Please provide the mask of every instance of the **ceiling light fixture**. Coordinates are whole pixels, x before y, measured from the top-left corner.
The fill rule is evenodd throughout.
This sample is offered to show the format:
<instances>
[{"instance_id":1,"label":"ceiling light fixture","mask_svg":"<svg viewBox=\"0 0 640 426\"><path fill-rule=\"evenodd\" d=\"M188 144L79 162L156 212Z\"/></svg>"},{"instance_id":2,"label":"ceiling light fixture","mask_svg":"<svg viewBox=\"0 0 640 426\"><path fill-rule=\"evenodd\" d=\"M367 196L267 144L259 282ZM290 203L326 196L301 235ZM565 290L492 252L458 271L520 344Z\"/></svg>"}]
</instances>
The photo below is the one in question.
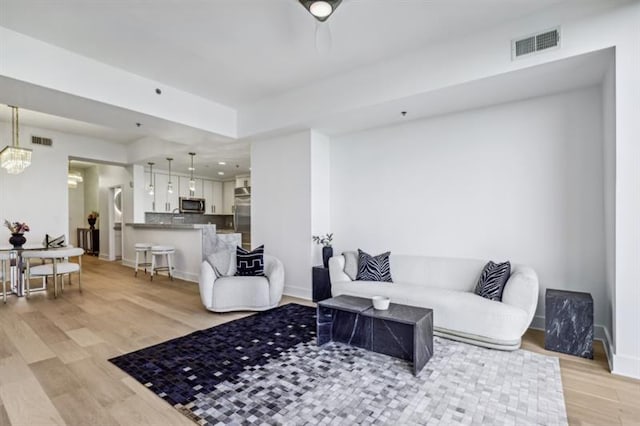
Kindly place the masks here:
<instances>
[{"instance_id":1,"label":"ceiling light fixture","mask_svg":"<svg viewBox=\"0 0 640 426\"><path fill-rule=\"evenodd\" d=\"M327 20L333 13L343 0L298 0L318 21L323 22Z\"/></svg>"},{"instance_id":2,"label":"ceiling light fixture","mask_svg":"<svg viewBox=\"0 0 640 426\"><path fill-rule=\"evenodd\" d=\"M150 167L150 179L149 183L148 190L149 195L154 195L153 174L153 165L156 163L150 162L148 164Z\"/></svg>"},{"instance_id":3,"label":"ceiling light fixture","mask_svg":"<svg viewBox=\"0 0 640 426\"><path fill-rule=\"evenodd\" d=\"M196 187L195 189L194 170L195 172L194 163L194 157L196 154L192 152L188 153L191 157L191 164L189 168L190 172L190 176L189 185L190 196L194 196Z\"/></svg>"},{"instance_id":4,"label":"ceiling light fixture","mask_svg":"<svg viewBox=\"0 0 640 426\"><path fill-rule=\"evenodd\" d=\"M223 176L225 173L223 171L219 171L218 174L218 175Z\"/></svg>"},{"instance_id":5,"label":"ceiling light fixture","mask_svg":"<svg viewBox=\"0 0 640 426\"><path fill-rule=\"evenodd\" d=\"M78 184L79 183L83 182L83 177L80 172L70 170L68 173L68 187L71 188L77 188Z\"/></svg>"},{"instance_id":6,"label":"ceiling light fixture","mask_svg":"<svg viewBox=\"0 0 640 426\"><path fill-rule=\"evenodd\" d=\"M227 164L225 161L219 161L218 164L219 165L223 166Z\"/></svg>"},{"instance_id":7,"label":"ceiling light fixture","mask_svg":"<svg viewBox=\"0 0 640 426\"><path fill-rule=\"evenodd\" d=\"M31 165L32 149L19 148L19 116L18 107L10 106L12 109L12 145L5 147L0 153L0 166L6 169L9 174L17 174L22 173L25 169Z\"/></svg>"},{"instance_id":8,"label":"ceiling light fixture","mask_svg":"<svg viewBox=\"0 0 640 426\"><path fill-rule=\"evenodd\" d=\"M171 163L173 160L173 158L166 158L168 162L169 174L168 182L167 187L167 192L170 194L174 193L173 192L173 187L171 179Z\"/></svg>"}]
</instances>

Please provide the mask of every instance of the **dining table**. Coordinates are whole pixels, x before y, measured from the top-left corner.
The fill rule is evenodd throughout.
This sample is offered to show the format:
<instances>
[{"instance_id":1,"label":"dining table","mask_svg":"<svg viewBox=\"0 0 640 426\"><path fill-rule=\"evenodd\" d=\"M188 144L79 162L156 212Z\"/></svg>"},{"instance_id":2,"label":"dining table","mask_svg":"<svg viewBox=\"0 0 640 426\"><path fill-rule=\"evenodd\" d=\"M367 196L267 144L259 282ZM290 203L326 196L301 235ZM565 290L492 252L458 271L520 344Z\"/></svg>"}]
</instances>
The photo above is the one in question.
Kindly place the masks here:
<instances>
[{"instance_id":1,"label":"dining table","mask_svg":"<svg viewBox=\"0 0 640 426\"><path fill-rule=\"evenodd\" d=\"M7 245L0 245L0 252L9 252L9 272L10 292L22 298L25 294L25 266L23 257L23 253L30 251L53 251L67 248L66 246L62 247L48 247L42 244L36 244L26 244L21 247L15 247ZM39 291L46 291L46 286L41 287L43 288L31 289L32 292ZM57 260L57 258L53 258L54 264Z\"/></svg>"}]
</instances>

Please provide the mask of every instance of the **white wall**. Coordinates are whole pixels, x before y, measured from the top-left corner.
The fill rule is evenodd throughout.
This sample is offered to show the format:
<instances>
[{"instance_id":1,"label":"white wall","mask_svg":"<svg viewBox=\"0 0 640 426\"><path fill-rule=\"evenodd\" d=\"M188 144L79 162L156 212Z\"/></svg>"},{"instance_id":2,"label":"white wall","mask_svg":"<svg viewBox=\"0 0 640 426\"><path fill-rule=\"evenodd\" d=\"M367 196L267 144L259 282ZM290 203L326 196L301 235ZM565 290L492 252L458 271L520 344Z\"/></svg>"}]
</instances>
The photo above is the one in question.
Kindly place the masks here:
<instances>
[{"instance_id":1,"label":"white wall","mask_svg":"<svg viewBox=\"0 0 640 426\"><path fill-rule=\"evenodd\" d=\"M251 148L252 178L252 243L254 247L264 244L266 253L276 256L283 262L285 269L285 290L288 294L310 298L311 280L311 252L312 248L311 229L311 182L310 169L311 147L311 132L306 131L292 135L254 142Z\"/></svg>"},{"instance_id":2,"label":"white wall","mask_svg":"<svg viewBox=\"0 0 640 426\"><path fill-rule=\"evenodd\" d=\"M70 156L93 160L123 162L127 159L124 146L96 139L42 129L28 127L20 125L21 146L33 148L32 165L19 175L8 175L4 169L0 169L0 219L27 221L32 231L25 235L28 241L41 243L46 234L55 235L65 234L69 239L69 215L67 182L68 162ZM53 138L53 148L30 144L31 134ZM0 123L0 141L10 141L10 123ZM0 238L4 238L8 241L9 235L8 231L4 234L0 233Z\"/></svg>"},{"instance_id":3,"label":"white wall","mask_svg":"<svg viewBox=\"0 0 640 426\"><path fill-rule=\"evenodd\" d=\"M544 288L559 288L590 292L594 295L596 323L605 323L604 233L601 93L599 87L570 93L502 105L353 134L331 140L331 225L336 234L336 251L361 249L375 254L388 250L398 254L414 254L505 260L530 265L539 273L541 288L537 315L544 315Z\"/></svg>"},{"instance_id":4,"label":"white wall","mask_svg":"<svg viewBox=\"0 0 640 426\"><path fill-rule=\"evenodd\" d=\"M97 165L84 169L84 180L83 184L84 188L84 214L86 219L91 212L95 211L99 211L99 200L98 202L99 184L98 168ZM84 225L88 226L88 221ZM99 219L97 223L99 226Z\"/></svg>"},{"instance_id":5,"label":"white wall","mask_svg":"<svg viewBox=\"0 0 640 426\"><path fill-rule=\"evenodd\" d=\"M615 216L615 176L616 160L615 109L615 66L613 62L607 71L602 85L603 119L603 171L605 235L605 263L606 297L604 322L610 334L606 337L615 348Z\"/></svg>"},{"instance_id":6,"label":"white wall","mask_svg":"<svg viewBox=\"0 0 640 426\"><path fill-rule=\"evenodd\" d=\"M84 206L85 202L85 193L84 182L79 182L76 188L68 188L68 195L69 225L69 237L68 242L78 247L77 235L76 228L86 227L86 218ZM74 171L83 175L85 174L80 170L76 170Z\"/></svg>"},{"instance_id":7,"label":"white wall","mask_svg":"<svg viewBox=\"0 0 640 426\"><path fill-rule=\"evenodd\" d=\"M327 136L315 131L311 131L311 154L310 162L311 184L311 235L324 235L331 232L330 221L330 140ZM322 251L321 246L314 244L312 250L312 265L322 265Z\"/></svg>"},{"instance_id":8,"label":"white wall","mask_svg":"<svg viewBox=\"0 0 640 426\"><path fill-rule=\"evenodd\" d=\"M615 343L613 361L613 371L618 374L626 375L640 379L640 300L640 242L640 165L640 95L640 32L638 26L640 19L640 3L636 2L635 9L629 11L628 16L635 24L632 31L616 47L616 81L615 95L616 103L615 132L616 144L615 151L616 161L615 180L616 184L615 233Z\"/></svg>"}]
</instances>

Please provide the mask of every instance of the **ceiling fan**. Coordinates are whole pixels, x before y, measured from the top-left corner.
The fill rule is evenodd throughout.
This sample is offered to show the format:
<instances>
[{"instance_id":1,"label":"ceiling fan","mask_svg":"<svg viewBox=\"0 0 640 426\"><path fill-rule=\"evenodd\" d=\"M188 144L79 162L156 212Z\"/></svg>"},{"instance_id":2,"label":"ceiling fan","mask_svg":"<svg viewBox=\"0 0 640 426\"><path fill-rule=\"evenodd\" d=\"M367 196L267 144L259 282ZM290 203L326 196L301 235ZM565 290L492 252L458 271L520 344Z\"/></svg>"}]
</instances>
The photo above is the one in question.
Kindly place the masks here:
<instances>
[{"instance_id":1,"label":"ceiling fan","mask_svg":"<svg viewBox=\"0 0 640 426\"><path fill-rule=\"evenodd\" d=\"M299 0L300 3L308 10L310 14L314 16L318 21L323 22L327 20L331 16L335 10L340 4L343 0Z\"/></svg>"},{"instance_id":2,"label":"ceiling fan","mask_svg":"<svg viewBox=\"0 0 640 426\"><path fill-rule=\"evenodd\" d=\"M331 50L332 42L331 32L328 26L325 22L342 2L342 0L299 0L300 3L306 8L309 13L317 19L317 23L315 33L315 45L317 53L326 54Z\"/></svg>"}]
</instances>

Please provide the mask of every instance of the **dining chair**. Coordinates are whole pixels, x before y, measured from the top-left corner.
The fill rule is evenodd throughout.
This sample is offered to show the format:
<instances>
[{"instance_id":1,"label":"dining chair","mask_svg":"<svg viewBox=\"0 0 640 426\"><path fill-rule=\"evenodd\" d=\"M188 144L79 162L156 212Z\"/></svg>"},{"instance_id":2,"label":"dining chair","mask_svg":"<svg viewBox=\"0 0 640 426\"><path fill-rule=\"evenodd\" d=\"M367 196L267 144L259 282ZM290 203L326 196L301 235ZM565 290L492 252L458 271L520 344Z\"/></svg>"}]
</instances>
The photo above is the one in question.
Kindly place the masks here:
<instances>
[{"instance_id":1,"label":"dining chair","mask_svg":"<svg viewBox=\"0 0 640 426\"><path fill-rule=\"evenodd\" d=\"M69 275L69 281L71 282L71 273L78 272L78 279L79 291L82 292L81 280L82 270L82 257L85 253L84 249L71 247L67 248L23 252L23 258L26 262L26 297L30 296L30 279L40 277L45 278L49 276L53 276L54 288L54 297L57 298L58 288L58 278L60 275L61 283L60 290L63 291L64 281L64 275ZM44 259L51 259L52 263L45 263L31 267L31 259L35 258ZM78 263L72 262L68 259L72 257L78 257Z\"/></svg>"},{"instance_id":2,"label":"dining chair","mask_svg":"<svg viewBox=\"0 0 640 426\"><path fill-rule=\"evenodd\" d=\"M0 253L0 279L2 282L2 291L3 301L6 305L7 299L7 292L6 283L9 279L9 269L8 265L10 264L10 257L8 253Z\"/></svg>"}]
</instances>

